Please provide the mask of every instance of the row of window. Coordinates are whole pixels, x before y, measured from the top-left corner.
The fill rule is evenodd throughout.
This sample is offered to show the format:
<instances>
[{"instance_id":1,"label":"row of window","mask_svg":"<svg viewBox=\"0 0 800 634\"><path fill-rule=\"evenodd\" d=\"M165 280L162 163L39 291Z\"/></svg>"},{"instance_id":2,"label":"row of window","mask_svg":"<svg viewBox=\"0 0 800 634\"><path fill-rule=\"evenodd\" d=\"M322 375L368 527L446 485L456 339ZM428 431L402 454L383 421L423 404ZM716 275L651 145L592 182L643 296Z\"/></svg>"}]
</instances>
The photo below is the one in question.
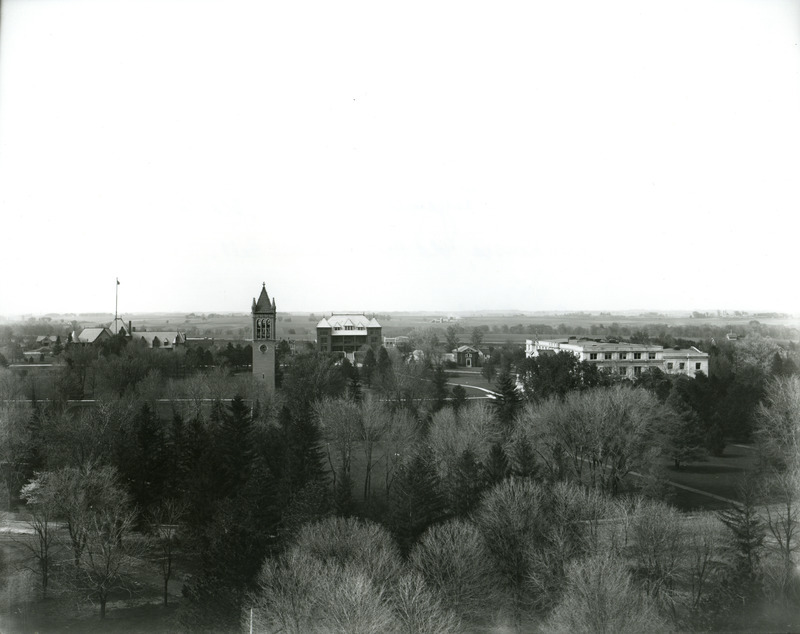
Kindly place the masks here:
<instances>
[{"instance_id":1,"label":"row of window","mask_svg":"<svg viewBox=\"0 0 800 634\"><path fill-rule=\"evenodd\" d=\"M624 376L628 374L628 367L622 366L617 368L618 374ZM633 376L639 376L642 372L642 366L633 366ZM678 370L686 370L686 362L678 362ZM667 362L667 370L674 370L674 362ZM699 372L702 368L702 364L698 361L695 365L695 370ZM603 368L613 372L613 368Z\"/></svg>"},{"instance_id":2,"label":"row of window","mask_svg":"<svg viewBox=\"0 0 800 634\"><path fill-rule=\"evenodd\" d=\"M614 353L608 352L603 353L589 353L589 360L599 360L599 354L603 354L603 360L612 360ZM629 352L618 352L618 360L627 360ZM633 360L640 360L644 358L642 352L633 352ZM656 360L656 352L648 352L646 358L649 360Z\"/></svg>"}]
</instances>

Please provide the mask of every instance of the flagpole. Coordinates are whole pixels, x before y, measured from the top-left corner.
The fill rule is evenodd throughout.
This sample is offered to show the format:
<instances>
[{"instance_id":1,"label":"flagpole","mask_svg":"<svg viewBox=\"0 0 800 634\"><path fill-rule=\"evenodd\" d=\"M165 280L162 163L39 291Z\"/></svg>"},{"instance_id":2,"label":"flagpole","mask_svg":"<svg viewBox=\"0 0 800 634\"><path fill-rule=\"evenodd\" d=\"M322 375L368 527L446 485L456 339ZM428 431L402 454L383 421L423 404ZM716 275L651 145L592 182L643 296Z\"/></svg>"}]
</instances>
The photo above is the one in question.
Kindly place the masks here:
<instances>
[{"instance_id":1,"label":"flagpole","mask_svg":"<svg viewBox=\"0 0 800 634\"><path fill-rule=\"evenodd\" d=\"M116 293L115 302L115 316L114 320L115 330L115 334L118 334L118 325L117 321L118 317L118 293L119 281L116 277L116 284L115 289Z\"/></svg>"}]
</instances>

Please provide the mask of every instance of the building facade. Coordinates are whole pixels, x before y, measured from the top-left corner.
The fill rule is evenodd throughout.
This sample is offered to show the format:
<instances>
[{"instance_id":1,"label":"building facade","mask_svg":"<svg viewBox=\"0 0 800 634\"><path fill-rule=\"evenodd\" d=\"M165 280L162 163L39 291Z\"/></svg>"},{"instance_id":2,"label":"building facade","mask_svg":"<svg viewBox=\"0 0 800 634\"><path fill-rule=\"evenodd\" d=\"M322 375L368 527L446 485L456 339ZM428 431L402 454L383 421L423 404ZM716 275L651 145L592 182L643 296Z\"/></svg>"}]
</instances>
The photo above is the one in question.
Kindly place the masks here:
<instances>
[{"instance_id":1,"label":"building facade","mask_svg":"<svg viewBox=\"0 0 800 634\"><path fill-rule=\"evenodd\" d=\"M353 359L356 352L367 346L377 352L382 342L382 328L375 318L369 318L362 314L343 313L339 314L333 313L330 317L321 319L317 326L317 349L322 352L341 353L349 358Z\"/></svg>"},{"instance_id":2,"label":"building facade","mask_svg":"<svg viewBox=\"0 0 800 634\"><path fill-rule=\"evenodd\" d=\"M560 340L526 340L526 357L533 357L560 352L569 352L579 359L597 365L601 370L629 378L635 378L648 369L655 367L669 374L684 374L693 377L698 371L708 375L709 367L709 355L693 347L689 349L666 349L661 346L608 341L597 341L584 339L571 338Z\"/></svg>"},{"instance_id":3,"label":"building facade","mask_svg":"<svg viewBox=\"0 0 800 634\"><path fill-rule=\"evenodd\" d=\"M264 385L267 391L274 392L275 388L275 354L277 342L276 335L276 304L274 296L270 302L264 283L257 301L254 297L251 310L252 320L252 373L255 379Z\"/></svg>"},{"instance_id":4,"label":"building facade","mask_svg":"<svg viewBox=\"0 0 800 634\"><path fill-rule=\"evenodd\" d=\"M452 351L455 357L455 361L458 366L470 368L471 367L481 367L483 355L478 349L468 345L463 345Z\"/></svg>"}]
</instances>

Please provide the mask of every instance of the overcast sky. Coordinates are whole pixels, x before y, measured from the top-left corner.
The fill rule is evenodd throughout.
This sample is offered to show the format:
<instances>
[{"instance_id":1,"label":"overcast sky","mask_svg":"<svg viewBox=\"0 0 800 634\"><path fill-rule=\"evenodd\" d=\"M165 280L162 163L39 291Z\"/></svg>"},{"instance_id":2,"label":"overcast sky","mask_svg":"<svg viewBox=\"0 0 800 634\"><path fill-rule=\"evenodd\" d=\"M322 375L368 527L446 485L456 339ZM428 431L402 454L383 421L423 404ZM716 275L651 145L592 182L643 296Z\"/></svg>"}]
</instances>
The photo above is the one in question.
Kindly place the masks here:
<instances>
[{"instance_id":1,"label":"overcast sky","mask_svg":"<svg viewBox=\"0 0 800 634\"><path fill-rule=\"evenodd\" d=\"M120 278L120 311L248 311L263 282L282 311L703 309L800 311L797 216L800 212L800 1L755 0L508 2L297 2L170 0L4 0L0 32L0 315L114 310L115 277Z\"/></svg>"}]
</instances>

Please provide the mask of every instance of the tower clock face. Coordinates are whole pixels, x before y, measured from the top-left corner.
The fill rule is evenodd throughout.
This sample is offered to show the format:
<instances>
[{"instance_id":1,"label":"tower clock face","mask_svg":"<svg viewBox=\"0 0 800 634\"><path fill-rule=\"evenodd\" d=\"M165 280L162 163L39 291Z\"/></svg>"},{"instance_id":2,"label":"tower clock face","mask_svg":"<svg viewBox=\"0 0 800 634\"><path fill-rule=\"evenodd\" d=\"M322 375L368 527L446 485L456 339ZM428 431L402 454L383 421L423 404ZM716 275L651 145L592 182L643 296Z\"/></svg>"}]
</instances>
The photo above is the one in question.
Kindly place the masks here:
<instances>
[{"instance_id":1,"label":"tower clock face","mask_svg":"<svg viewBox=\"0 0 800 634\"><path fill-rule=\"evenodd\" d=\"M267 345L265 344L261 344L259 348L262 353L265 353L267 350Z\"/></svg>"}]
</instances>

